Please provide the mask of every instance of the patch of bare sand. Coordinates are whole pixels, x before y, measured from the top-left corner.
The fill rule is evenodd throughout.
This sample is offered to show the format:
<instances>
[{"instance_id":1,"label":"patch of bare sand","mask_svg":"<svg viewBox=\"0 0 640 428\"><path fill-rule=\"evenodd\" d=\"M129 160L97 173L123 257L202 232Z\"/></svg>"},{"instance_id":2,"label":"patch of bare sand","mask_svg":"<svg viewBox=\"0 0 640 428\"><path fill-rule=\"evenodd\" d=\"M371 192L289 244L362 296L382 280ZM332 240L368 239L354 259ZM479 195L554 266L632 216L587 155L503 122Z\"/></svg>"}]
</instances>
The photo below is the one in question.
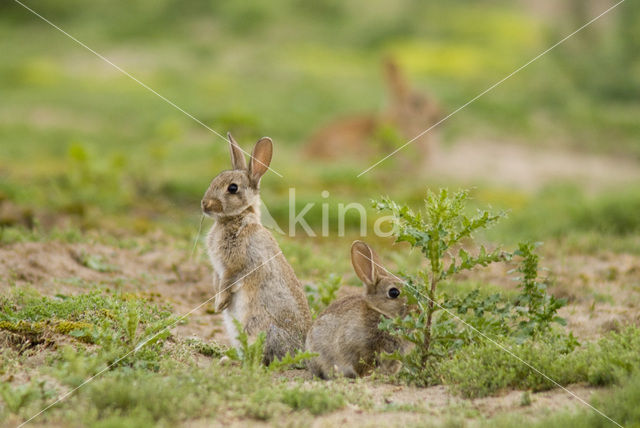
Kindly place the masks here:
<instances>
[{"instance_id":1,"label":"patch of bare sand","mask_svg":"<svg viewBox=\"0 0 640 428\"><path fill-rule=\"evenodd\" d=\"M561 410L579 410L585 405L571 395L561 390L554 390L531 394L531 405L522 406L522 391L510 391L498 396L467 400L453 395L443 386L424 388L379 384L367 385L367 393L371 395L375 408L388 410L383 412L372 412L354 407L317 418L311 426L316 427L343 426L386 426L427 425L440 423L450 418L463 419L467 422L477 421L479 415L483 418L490 418L500 414L510 413L519 414L532 419ZM596 389L578 385L572 385L568 389L587 402Z\"/></svg>"},{"instance_id":2,"label":"patch of bare sand","mask_svg":"<svg viewBox=\"0 0 640 428\"><path fill-rule=\"evenodd\" d=\"M188 259L190 255L169 247L146 249L124 249L99 244L47 242L31 242L0 246L0 278L4 287L11 282L19 286L30 286L45 295L74 294L100 286L115 290L136 293L158 304L170 304L177 315L186 314L212 297L213 293L210 284L210 268L204 263ZM227 339L222 332L220 316L211 314L211 304L204 304L189 316L189 322L175 327L174 333L184 336L197 336L204 339L214 338L224 343ZM108 268L103 272L89 267L83 261L87 257L97 258Z\"/></svg>"},{"instance_id":3,"label":"patch of bare sand","mask_svg":"<svg viewBox=\"0 0 640 428\"><path fill-rule=\"evenodd\" d=\"M637 182L640 178L640 164L628 158L616 158L556 149L539 148L505 142L499 142L477 139L457 141L452 147L442 147L435 153L427 169L429 174L441 180L446 179L474 183L485 182L529 190L535 190L549 183L560 180L575 181L590 189L596 189L617 184Z\"/></svg>"}]
</instances>

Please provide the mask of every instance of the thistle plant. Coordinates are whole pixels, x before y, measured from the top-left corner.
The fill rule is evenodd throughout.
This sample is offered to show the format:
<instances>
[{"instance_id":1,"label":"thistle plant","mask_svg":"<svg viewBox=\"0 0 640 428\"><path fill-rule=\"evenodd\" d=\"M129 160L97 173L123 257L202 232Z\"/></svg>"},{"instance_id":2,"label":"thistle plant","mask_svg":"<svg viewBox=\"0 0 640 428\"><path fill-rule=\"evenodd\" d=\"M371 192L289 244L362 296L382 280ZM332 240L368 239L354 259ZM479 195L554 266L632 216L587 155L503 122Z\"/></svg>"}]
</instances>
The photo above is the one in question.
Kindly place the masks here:
<instances>
[{"instance_id":1,"label":"thistle plant","mask_svg":"<svg viewBox=\"0 0 640 428\"><path fill-rule=\"evenodd\" d=\"M516 313L515 318L517 322L517 335L522 338L538 335L549 330L551 323L566 324L565 320L557 315L557 311L566 304L566 300L556 298L547 292L547 285L545 281L538 278L538 265L539 257L535 252L535 247L540 244L526 243L520 243L518 248L513 254L520 257L522 261L515 271L522 275L518 279L521 292L516 301L515 309Z\"/></svg>"},{"instance_id":2,"label":"thistle plant","mask_svg":"<svg viewBox=\"0 0 640 428\"><path fill-rule=\"evenodd\" d=\"M521 244L516 252L510 253L498 248L490 250L473 242L474 233L492 226L506 215L502 212L495 213L479 209L469 216L467 205L470 193L465 189L451 194L446 188L436 193L428 191L423 212L416 212L387 198L372 202L378 211L391 213L394 234L397 242L407 242L412 248L419 249L426 259L426 265L413 274L405 275L407 299L413 308L404 318L384 319L379 327L413 345L408 353L397 352L388 356L403 362L403 374L413 381L424 384L433 382L436 375L432 370L433 362L451 354L477 336L477 332L494 335L523 335L529 337L547 328L552 321L562 322L555 314L563 302L547 295L545 283L538 280L538 260L532 244ZM516 256L523 260L517 271L522 274L520 292L514 303L498 293L484 297L477 289L461 297L451 297L439 289L459 273L497 262L510 261Z\"/></svg>"}]
</instances>

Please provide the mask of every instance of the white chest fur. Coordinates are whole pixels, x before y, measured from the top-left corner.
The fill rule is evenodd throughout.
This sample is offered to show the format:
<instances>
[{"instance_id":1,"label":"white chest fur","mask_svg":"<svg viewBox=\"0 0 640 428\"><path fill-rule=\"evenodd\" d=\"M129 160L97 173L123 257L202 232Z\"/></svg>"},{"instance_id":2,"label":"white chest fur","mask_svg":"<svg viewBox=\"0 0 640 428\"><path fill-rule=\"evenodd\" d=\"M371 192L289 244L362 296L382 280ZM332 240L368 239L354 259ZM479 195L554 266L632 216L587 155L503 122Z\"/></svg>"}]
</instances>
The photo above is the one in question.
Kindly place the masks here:
<instances>
[{"instance_id":1,"label":"white chest fur","mask_svg":"<svg viewBox=\"0 0 640 428\"><path fill-rule=\"evenodd\" d=\"M233 284L226 284L232 287L224 292L231 292L230 300L229 304L222 314L226 332L233 346L239 348L239 343L237 339L238 333L234 320L237 320L241 325L245 325L248 312L247 303L248 305L246 294L243 289L243 281L240 280ZM215 277L214 282L221 286L220 282L223 278L227 269L219 250L224 246L222 244L225 238L223 229L219 228L215 223L209 234L208 245L208 252L210 261L213 268L213 275L217 277L217 282ZM216 290L219 292L223 290Z\"/></svg>"},{"instance_id":2,"label":"white chest fur","mask_svg":"<svg viewBox=\"0 0 640 428\"><path fill-rule=\"evenodd\" d=\"M223 312L223 318L225 329L233 347L238 348L240 345L237 338L238 334L238 330L234 322L235 319L240 322L243 326L245 322L246 310L247 310L246 305L247 304L245 294L242 289L242 283L236 284L240 289L231 296L231 301L228 307Z\"/></svg>"},{"instance_id":3,"label":"white chest fur","mask_svg":"<svg viewBox=\"0 0 640 428\"><path fill-rule=\"evenodd\" d=\"M220 243L221 239L222 241L221 231L214 225L211 230L208 237L207 248L210 261L212 265L214 271L218 278L222 278L226 270L221 258L221 254L219 253Z\"/></svg>"},{"instance_id":4,"label":"white chest fur","mask_svg":"<svg viewBox=\"0 0 640 428\"><path fill-rule=\"evenodd\" d=\"M216 255L212 254L211 256L210 254L210 259L213 269L213 274L217 276L218 279L222 279L224 276L225 271L225 267L222 262Z\"/></svg>"}]
</instances>

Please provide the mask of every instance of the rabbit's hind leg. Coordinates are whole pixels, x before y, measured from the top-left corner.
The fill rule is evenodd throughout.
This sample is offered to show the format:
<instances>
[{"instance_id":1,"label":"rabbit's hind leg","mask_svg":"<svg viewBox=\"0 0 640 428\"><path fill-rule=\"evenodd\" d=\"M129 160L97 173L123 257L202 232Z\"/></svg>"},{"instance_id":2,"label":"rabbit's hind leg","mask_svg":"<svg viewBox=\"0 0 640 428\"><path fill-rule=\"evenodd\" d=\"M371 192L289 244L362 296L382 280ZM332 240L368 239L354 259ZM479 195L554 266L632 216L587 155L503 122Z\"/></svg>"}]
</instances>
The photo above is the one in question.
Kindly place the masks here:
<instances>
[{"instance_id":1,"label":"rabbit's hind leg","mask_svg":"<svg viewBox=\"0 0 640 428\"><path fill-rule=\"evenodd\" d=\"M294 334L284 329L273 324L271 324L266 334L263 361L265 365L269 364L276 358L282 359L288 352L291 356L295 355L297 350L303 349L303 343L302 338L295 337Z\"/></svg>"},{"instance_id":2,"label":"rabbit's hind leg","mask_svg":"<svg viewBox=\"0 0 640 428\"><path fill-rule=\"evenodd\" d=\"M344 365L346 366L336 367L336 372L340 373L343 376L347 378L354 378L358 377L358 374L352 365Z\"/></svg>"}]
</instances>

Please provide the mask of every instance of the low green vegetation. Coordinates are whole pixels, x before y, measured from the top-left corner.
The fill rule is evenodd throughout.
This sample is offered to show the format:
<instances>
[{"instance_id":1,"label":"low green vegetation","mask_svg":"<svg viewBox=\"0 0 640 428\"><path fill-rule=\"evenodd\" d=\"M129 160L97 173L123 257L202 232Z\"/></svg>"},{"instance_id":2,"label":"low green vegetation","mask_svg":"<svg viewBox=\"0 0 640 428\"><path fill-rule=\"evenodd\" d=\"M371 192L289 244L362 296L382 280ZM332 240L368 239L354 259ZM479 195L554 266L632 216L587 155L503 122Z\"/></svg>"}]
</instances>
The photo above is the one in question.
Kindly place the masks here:
<instances>
[{"instance_id":1,"label":"low green vegetation","mask_svg":"<svg viewBox=\"0 0 640 428\"><path fill-rule=\"evenodd\" d=\"M49 423L80 422L89 426L157 424L161 426L170 426L181 421L225 415L230 419L245 418L265 421L288 415L292 412L300 412L302 417L330 412L343 407L349 402L358 404L367 402L358 389L345 384L343 393L339 391L340 387L329 389L321 385L302 387L295 381L291 382L237 366L213 362L208 368L204 369L179 357L180 353L172 353L169 358L162 358L157 370L151 371L140 368L116 368L103 373L80 392L69 397L59 406L43 415L41 420ZM8 404L8 412L26 417L30 416L61 393L49 383L45 385L29 384L19 387L3 384L2 395ZM73 380L74 372L83 356L74 357L70 354L62 356L63 360L51 373L66 387L78 386Z\"/></svg>"},{"instance_id":2,"label":"low green vegetation","mask_svg":"<svg viewBox=\"0 0 640 428\"><path fill-rule=\"evenodd\" d=\"M34 292L15 289L11 295L1 297L0 302L0 329L10 332L24 338L32 347L49 339L49 335L54 333L67 335L83 342L100 346L101 352L96 356L96 360L111 364L154 367L157 363L158 351L169 335L166 327L175 325L179 319L172 314L168 307L161 308L133 294L108 293L104 290L70 296L60 295L53 297L43 297Z\"/></svg>"},{"instance_id":3,"label":"low green vegetation","mask_svg":"<svg viewBox=\"0 0 640 428\"><path fill-rule=\"evenodd\" d=\"M248 335L244 330L240 322L233 320L239 332L237 339L240 346L237 348L231 348L224 354L229 358L241 363L243 369L256 371L265 370L270 372L277 371L281 371L293 367L297 367L304 368L303 362L314 356L314 354L307 352L299 351L294 355L288 353L280 359L276 358L266 367L263 362L264 352L264 346L266 338L266 332L260 332L252 343Z\"/></svg>"},{"instance_id":4,"label":"low green vegetation","mask_svg":"<svg viewBox=\"0 0 640 428\"><path fill-rule=\"evenodd\" d=\"M90 426L171 425L182 420L226 414L231 418L246 418L266 420L300 411L302 419L340 409L350 402L367 407L366 394L359 390L360 386L336 385L330 388L321 384L304 386L297 381L275 376L280 371L300 364L308 355L304 353L274 361L267 369L262 364L263 335L251 344L246 334L239 337L243 345L239 351L229 350L219 345L194 339L182 339L171 336L165 328L176 323L176 318L166 309L133 295L108 293L103 291L71 296L43 297L34 291L16 290L2 298L0 331L15 338L0 360L0 374L15 369L15 364L37 352L47 354L45 363L38 372L47 379L15 385L10 381L0 383L0 419L15 415L24 418L31 416L71 388L83 386L81 390L42 416L41 423L79 423ZM196 363L197 354L213 359L205 368ZM90 384L82 385L91 375L98 375ZM62 336L70 337L71 341L61 340Z\"/></svg>"},{"instance_id":5,"label":"low green vegetation","mask_svg":"<svg viewBox=\"0 0 640 428\"><path fill-rule=\"evenodd\" d=\"M636 327L629 327L619 333L611 331L596 342L579 345L570 337L564 334L547 333L536 340L532 339L522 342L512 339L500 339L501 348L494 343L484 340L465 346L448 360L439 362L434 370L438 373L442 382L450 386L464 396L472 398L486 396L508 389L531 390L535 392L551 389L561 385L584 383L595 386L608 386L621 383L638 369L640 362L640 330ZM526 361L531 367L521 362ZM514 355L508 354L505 348Z\"/></svg>"},{"instance_id":6,"label":"low green vegetation","mask_svg":"<svg viewBox=\"0 0 640 428\"><path fill-rule=\"evenodd\" d=\"M522 202L516 207L511 206L509 221L505 221L488 234L490 238L510 242L520 239L566 239L570 236L578 237L588 235L595 237L600 236L599 248L637 252L637 237L640 230L640 217L635 214L640 211L640 189L636 186L627 186L623 188L614 188L594 194L588 194L577 185L558 184L546 187L533 196ZM620 246L626 239L628 244L621 248ZM505 205L499 201L498 205ZM546 221L539 221L542 217Z\"/></svg>"},{"instance_id":7,"label":"low green vegetation","mask_svg":"<svg viewBox=\"0 0 640 428\"><path fill-rule=\"evenodd\" d=\"M317 388L314 390L306 390L299 387L290 389L284 391L281 400L295 410L301 410L305 409L314 415L318 415L336 410L345 407L346 401L343 395L325 387Z\"/></svg>"}]
</instances>

